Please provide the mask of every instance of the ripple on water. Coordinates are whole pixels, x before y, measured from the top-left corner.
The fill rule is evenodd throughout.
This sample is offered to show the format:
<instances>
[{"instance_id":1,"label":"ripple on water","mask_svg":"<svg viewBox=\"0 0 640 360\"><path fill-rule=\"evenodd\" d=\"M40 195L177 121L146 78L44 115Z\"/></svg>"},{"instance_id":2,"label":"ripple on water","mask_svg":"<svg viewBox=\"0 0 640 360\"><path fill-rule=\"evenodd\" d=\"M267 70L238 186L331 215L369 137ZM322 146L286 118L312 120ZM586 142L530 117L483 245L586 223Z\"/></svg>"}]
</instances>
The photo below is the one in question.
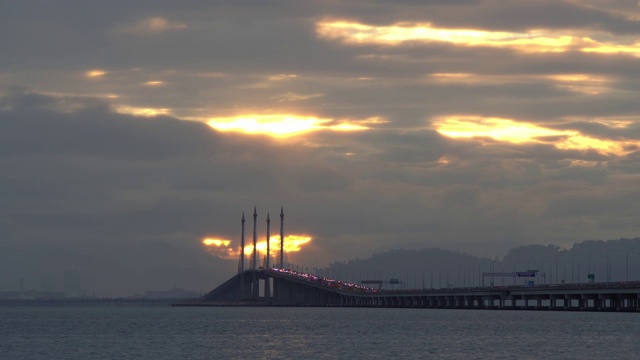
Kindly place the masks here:
<instances>
[{"instance_id":1,"label":"ripple on water","mask_svg":"<svg viewBox=\"0 0 640 360\"><path fill-rule=\"evenodd\" d=\"M444 310L420 309L302 308L185 308L155 307L144 308L2 307L0 314L0 359L108 359L123 358L148 359L240 359L255 358L278 359L394 358L411 359L536 359L631 358L640 352L640 346L633 336L640 331L640 314L562 312Z\"/></svg>"}]
</instances>

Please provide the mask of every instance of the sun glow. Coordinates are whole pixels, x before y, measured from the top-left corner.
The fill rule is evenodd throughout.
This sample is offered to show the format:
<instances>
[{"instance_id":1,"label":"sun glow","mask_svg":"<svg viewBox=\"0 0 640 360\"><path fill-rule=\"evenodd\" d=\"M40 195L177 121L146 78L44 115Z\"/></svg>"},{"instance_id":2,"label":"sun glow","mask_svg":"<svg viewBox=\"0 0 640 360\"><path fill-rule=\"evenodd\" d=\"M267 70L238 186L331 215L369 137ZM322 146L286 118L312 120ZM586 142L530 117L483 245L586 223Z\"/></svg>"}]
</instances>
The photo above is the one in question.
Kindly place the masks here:
<instances>
[{"instance_id":1,"label":"sun glow","mask_svg":"<svg viewBox=\"0 0 640 360\"><path fill-rule=\"evenodd\" d=\"M506 75L486 74L464 73L433 73L426 75L425 81L433 83L446 84L473 85L479 85L484 86L489 85L512 84L522 83L525 84L550 84L558 88L573 92L590 95L596 95L612 91L611 85L615 78L600 75L573 73L545 75L513 74Z\"/></svg>"},{"instance_id":2,"label":"sun glow","mask_svg":"<svg viewBox=\"0 0 640 360\"><path fill-rule=\"evenodd\" d=\"M614 54L625 53L636 54L640 53L640 43L622 44L615 44L598 41L588 37L578 36L578 34L569 35L549 30L542 29L523 32L511 32L468 29L453 29L433 27L431 23L399 23L388 26L378 26L346 21L323 21L316 24L316 33L322 38L352 44L369 44L396 45L408 42L440 42L463 46L484 46L509 48L523 52L562 52L573 50L606 54Z\"/></svg>"},{"instance_id":3,"label":"sun glow","mask_svg":"<svg viewBox=\"0 0 640 360\"><path fill-rule=\"evenodd\" d=\"M585 74L558 74L554 75L545 76L556 83L556 87L566 89L570 91L593 95L597 95L610 90L609 83L613 82L611 78L604 76Z\"/></svg>"},{"instance_id":4,"label":"sun glow","mask_svg":"<svg viewBox=\"0 0 640 360\"><path fill-rule=\"evenodd\" d=\"M243 116L222 118L213 118L207 123L213 128L220 131L230 131L241 132L251 134L267 134L276 137L286 137L309 132L325 130L342 131L355 131L369 129L360 122L347 120L341 121L336 121L332 119L324 119L311 116L285 115L247 115Z\"/></svg>"},{"instance_id":5,"label":"sun glow","mask_svg":"<svg viewBox=\"0 0 640 360\"><path fill-rule=\"evenodd\" d=\"M118 113L144 117L152 117L162 115L168 115L171 113L170 109L164 108L146 108L127 106L119 106L115 108Z\"/></svg>"},{"instance_id":6,"label":"sun glow","mask_svg":"<svg viewBox=\"0 0 640 360\"><path fill-rule=\"evenodd\" d=\"M232 246L232 240L213 238L206 238L201 241L208 252L218 257L229 259L236 258L240 255L240 244ZM312 241L312 237L307 235L294 234L285 236L284 241L284 253L298 252L302 250L304 246L308 244ZM280 235L270 236L269 247L269 252L272 257L280 253ZM265 238L257 240L256 248L261 257L267 253L267 243ZM245 245L244 252L245 256L251 255L254 251L253 244L251 239L245 239Z\"/></svg>"},{"instance_id":7,"label":"sun glow","mask_svg":"<svg viewBox=\"0 0 640 360\"><path fill-rule=\"evenodd\" d=\"M621 44L608 44L600 43L591 39L585 38L585 42L592 46L586 46L580 50L584 52L590 53L611 54L623 53L632 54L640 54L640 41L629 45Z\"/></svg>"},{"instance_id":8,"label":"sun glow","mask_svg":"<svg viewBox=\"0 0 640 360\"><path fill-rule=\"evenodd\" d=\"M153 35L168 31L183 30L187 28L187 24L175 22L172 22L162 17L152 17L147 19L144 19L134 24L123 29L125 32L141 36L146 36Z\"/></svg>"},{"instance_id":9,"label":"sun glow","mask_svg":"<svg viewBox=\"0 0 640 360\"><path fill-rule=\"evenodd\" d=\"M148 81L144 83L143 84L143 85L148 86L154 87L161 86L165 84L163 81L156 80L154 81Z\"/></svg>"},{"instance_id":10,"label":"sun glow","mask_svg":"<svg viewBox=\"0 0 640 360\"><path fill-rule=\"evenodd\" d=\"M410 41L434 42L435 41L467 46L482 46L513 47L525 51L564 51L572 45L573 37L565 35L557 35L542 31L533 30L525 33L518 33L469 29L457 29L435 28L429 23L400 23L389 26L378 26L349 22L321 22L317 24L316 30L319 36L323 38L351 43L374 43L392 45Z\"/></svg>"},{"instance_id":11,"label":"sun glow","mask_svg":"<svg viewBox=\"0 0 640 360\"><path fill-rule=\"evenodd\" d=\"M216 239L208 238L207 238L202 241L204 245L211 246L209 245L222 246L230 246L228 245L232 242L229 240Z\"/></svg>"},{"instance_id":12,"label":"sun glow","mask_svg":"<svg viewBox=\"0 0 640 360\"><path fill-rule=\"evenodd\" d=\"M202 244L206 247L209 252L219 257L224 258L232 258L237 256L237 250L230 247L231 241L226 239L210 238L206 238L202 240Z\"/></svg>"},{"instance_id":13,"label":"sun glow","mask_svg":"<svg viewBox=\"0 0 640 360\"><path fill-rule=\"evenodd\" d=\"M473 116L448 116L437 119L433 124L436 130L442 135L453 138L474 138L478 139L487 138L503 142L509 142L515 144L534 143L549 144L563 150L592 150L607 156L621 156L629 154L640 149L640 141L623 139L607 139L597 138L585 135L576 130L561 130L543 127L532 123L520 122L509 119Z\"/></svg>"},{"instance_id":14,"label":"sun glow","mask_svg":"<svg viewBox=\"0 0 640 360\"><path fill-rule=\"evenodd\" d=\"M107 72L102 70L90 70L85 72L85 76L89 78L98 78L102 77L107 74Z\"/></svg>"},{"instance_id":15,"label":"sun glow","mask_svg":"<svg viewBox=\"0 0 640 360\"><path fill-rule=\"evenodd\" d=\"M448 117L433 124L438 132L446 136L456 138L468 138L485 137L492 138L496 140L518 143L534 142L536 138L550 136L563 136L576 134L574 132L570 132L547 129L531 124L523 123L519 123L509 119L495 118L463 117Z\"/></svg>"},{"instance_id":16,"label":"sun glow","mask_svg":"<svg viewBox=\"0 0 640 360\"><path fill-rule=\"evenodd\" d=\"M312 237L305 235L291 235L285 237L284 242L284 249L285 253L290 252L296 252L301 251L303 246L311 242ZM276 239L276 244L279 244L279 236ZM273 244L273 236L271 241Z\"/></svg>"}]
</instances>

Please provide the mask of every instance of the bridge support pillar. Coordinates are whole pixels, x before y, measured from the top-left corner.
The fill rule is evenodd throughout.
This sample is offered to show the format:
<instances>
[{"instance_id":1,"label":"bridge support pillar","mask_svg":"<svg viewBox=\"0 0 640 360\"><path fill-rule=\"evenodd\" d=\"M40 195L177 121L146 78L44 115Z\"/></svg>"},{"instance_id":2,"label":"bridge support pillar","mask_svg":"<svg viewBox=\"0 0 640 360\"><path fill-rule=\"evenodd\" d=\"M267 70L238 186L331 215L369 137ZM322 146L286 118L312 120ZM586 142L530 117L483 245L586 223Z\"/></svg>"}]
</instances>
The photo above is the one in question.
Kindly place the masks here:
<instances>
[{"instance_id":1,"label":"bridge support pillar","mask_svg":"<svg viewBox=\"0 0 640 360\"><path fill-rule=\"evenodd\" d=\"M617 298L612 297L611 299L610 297L610 305L611 309L616 310L620 310L619 301L619 299Z\"/></svg>"},{"instance_id":2,"label":"bridge support pillar","mask_svg":"<svg viewBox=\"0 0 640 360\"><path fill-rule=\"evenodd\" d=\"M473 297L468 296L464 296L463 299L464 308L467 309L472 308L473 304Z\"/></svg>"},{"instance_id":3,"label":"bridge support pillar","mask_svg":"<svg viewBox=\"0 0 640 360\"><path fill-rule=\"evenodd\" d=\"M485 300L484 296L477 296L476 298L477 304L477 308L480 309L484 309L485 307Z\"/></svg>"}]
</instances>

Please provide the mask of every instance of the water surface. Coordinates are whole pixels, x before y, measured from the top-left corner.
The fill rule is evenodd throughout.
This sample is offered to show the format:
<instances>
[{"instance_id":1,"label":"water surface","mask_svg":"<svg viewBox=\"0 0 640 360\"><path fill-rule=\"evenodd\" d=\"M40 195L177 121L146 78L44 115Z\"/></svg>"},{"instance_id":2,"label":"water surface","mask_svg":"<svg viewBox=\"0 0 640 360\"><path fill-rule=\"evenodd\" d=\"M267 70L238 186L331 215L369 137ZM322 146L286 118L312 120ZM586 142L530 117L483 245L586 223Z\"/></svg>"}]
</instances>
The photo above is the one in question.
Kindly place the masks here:
<instances>
[{"instance_id":1,"label":"water surface","mask_svg":"<svg viewBox=\"0 0 640 360\"><path fill-rule=\"evenodd\" d=\"M276 359L348 359L357 358L443 359L572 359L639 358L640 346L637 336L640 331L640 314L624 313L553 312L421 309L313 308L237 308L231 307L191 308L149 307L0 307L0 359L246 359L253 358Z\"/></svg>"}]
</instances>

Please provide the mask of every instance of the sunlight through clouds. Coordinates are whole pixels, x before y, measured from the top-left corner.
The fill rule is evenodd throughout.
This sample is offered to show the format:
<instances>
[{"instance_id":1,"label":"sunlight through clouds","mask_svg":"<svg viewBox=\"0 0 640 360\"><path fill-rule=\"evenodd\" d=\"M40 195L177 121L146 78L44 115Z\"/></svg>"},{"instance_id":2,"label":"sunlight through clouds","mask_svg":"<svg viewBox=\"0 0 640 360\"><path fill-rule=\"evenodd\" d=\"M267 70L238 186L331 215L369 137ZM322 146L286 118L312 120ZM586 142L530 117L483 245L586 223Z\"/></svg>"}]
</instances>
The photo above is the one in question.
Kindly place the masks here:
<instances>
[{"instance_id":1,"label":"sunlight through clouds","mask_svg":"<svg viewBox=\"0 0 640 360\"><path fill-rule=\"evenodd\" d=\"M614 80L610 77L598 75L582 74L565 74L543 75L517 74L501 75L489 74L491 75L468 73L434 73L426 75L426 81L439 84L480 85L495 85L537 83L549 83L558 88L573 92L591 95L597 95L611 91L611 85Z\"/></svg>"},{"instance_id":2,"label":"sunlight through clouds","mask_svg":"<svg viewBox=\"0 0 640 360\"><path fill-rule=\"evenodd\" d=\"M154 81L148 81L143 84L143 85L153 87L161 86L165 84L163 81L156 80Z\"/></svg>"},{"instance_id":3,"label":"sunlight through clouds","mask_svg":"<svg viewBox=\"0 0 640 360\"><path fill-rule=\"evenodd\" d=\"M610 84L614 81L610 77L586 74L558 74L554 75L549 75L544 77L553 81L556 85L556 87L570 91L590 95L597 95L608 92L611 90Z\"/></svg>"},{"instance_id":4,"label":"sunlight through clouds","mask_svg":"<svg viewBox=\"0 0 640 360\"><path fill-rule=\"evenodd\" d=\"M542 29L531 30L524 32L513 32L466 29L436 28L430 23L398 23L388 26L379 26L343 21L325 21L316 23L316 32L320 38L354 44L369 44L396 45L411 41L434 42L440 42L463 46L483 46L509 48L522 52L563 52L574 50L607 54L617 54L621 53L636 54L640 53L640 43L608 43L577 35Z\"/></svg>"},{"instance_id":5,"label":"sunlight through clouds","mask_svg":"<svg viewBox=\"0 0 640 360\"><path fill-rule=\"evenodd\" d=\"M119 287L118 292L158 289L176 284L195 289L212 286L237 268L239 253L264 255L267 243L264 219L258 219L258 245L254 250L250 228L241 250L239 218L243 207L283 206L291 211L284 230L302 237L287 244L294 251L288 260L325 265L395 249L445 248L493 258L507 256L512 246L535 244L570 246L577 240L639 237L640 190L640 0L572 0L174 1L22 1L0 1L5 42L0 62L0 158L8 175L1 178L0 233L8 244L53 245L59 249L59 275L67 264L98 254L106 260L100 270L86 275L106 280L95 283L101 295ZM29 284L38 284L42 259L27 255L15 261L29 261L30 273L17 274ZM67 258L79 245L87 251L78 259ZM315 238L307 242L306 227ZM140 266L135 277L127 270Z\"/></svg>"},{"instance_id":6,"label":"sunlight through clouds","mask_svg":"<svg viewBox=\"0 0 640 360\"><path fill-rule=\"evenodd\" d=\"M438 133L451 138L463 138L476 139L489 138L494 140L516 144L535 143L552 145L559 149L566 150L579 150L583 151L592 150L606 156L624 156L636 151L640 148L640 141L628 139L602 139L582 134L576 130L560 130L548 128L531 123L521 122L509 119L489 117L471 116L446 116L436 120L433 125Z\"/></svg>"},{"instance_id":7,"label":"sunlight through clouds","mask_svg":"<svg viewBox=\"0 0 640 360\"><path fill-rule=\"evenodd\" d=\"M151 108L137 107L122 105L124 106L119 106L115 107L116 112L123 114L127 114L137 116L148 117L152 117L162 115L170 115L171 113L170 109L166 108Z\"/></svg>"},{"instance_id":8,"label":"sunlight through clouds","mask_svg":"<svg viewBox=\"0 0 640 360\"><path fill-rule=\"evenodd\" d=\"M202 240L202 242L208 252L218 257L226 259L230 259L238 256L240 251L230 246L231 240L226 239L210 238L206 238ZM251 248L249 254L250 254L252 250Z\"/></svg>"},{"instance_id":9,"label":"sunlight through clouds","mask_svg":"<svg viewBox=\"0 0 640 360\"><path fill-rule=\"evenodd\" d=\"M409 41L444 42L467 46L480 46L513 47L526 52L535 51L541 52L556 51L566 51L572 44L573 40L572 36L551 34L543 31L534 30L524 33L518 33L465 29L453 29L435 28L429 23L419 23L415 24L401 23L390 26L377 26L346 22L318 22L316 30L320 37L332 40L339 40L349 43L373 43L393 45Z\"/></svg>"},{"instance_id":10,"label":"sunlight through clouds","mask_svg":"<svg viewBox=\"0 0 640 360\"><path fill-rule=\"evenodd\" d=\"M325 130L342 131L356 131L369 129L368 127L359 122L349 121L336 121L332 119L326 119L309 116L304 116L281 114L276 115L248 115L233 117L213 118L207 123L213 128L220 131L230 131L241 132L251 134L265 134L277 137L286 137L309 132Z\"/></svg>"},{"instance_id":11,"label":"sunlight through clouds","mask_svg":"<svg viewBox=\"0 0 640 360\"><path fill-rule=\"evenodd\" d=\"M325 96L324 95L320 93L316 94L299 94L291 92L286 93L274 96L270 98L279 102L291 102L309 100Z\"/></svg>"},{"instance_id":12,"label":"sunlight through clouds","mask_svg":"<svg viewBox=\"0 0 640 360\"><path fill-rule=\"evenodd\" d=\"M456 116L450 116L435 122L434 125L439 133L454 138L467 138L486 137L502 141L506 141L517 144L521 143L534 142L537 138L553 136L569 136L577 134L572 131L561 131L543 128L533 124L521 123L509 119Z\"/></svg>"},{"instance_id":13,"label":"sunlight through clouds","mask_svg":"<svg viewBox=\"0 0 640 360\"><path fill-rule=\"evenodd\" d=\"M107 72L103 70L100 70L96 69L94 70L90 70L85 72L85 76L89 78L98 78L102 77L107 74Z\"/></svg>"},{"instance_id":14,"label":"sunlight through clouds","mask_svg":"<svg viewBox=\"0 0 640 360\"><path fill-rule=\"evenodd\" d=\"M213 238L205 238L201 241L207 251L214 256L226 259L232 259L237 258L240 254L240 244L232 245L232 241L227 239ZM311 236L303 234L293 234L285 236L283 245L285 253L299 252L313 240ZM269 246L269 253L273 256L279 254L280 248L280 235L275 235L270 237ZM266 238L261 238L256 243L256 248L261 257L267 254L267 245ZM246 238L244 251L245 257L254 253L252 239Z\"/></svg>"},{"instance_id":15,"label":"sunlight through clouds","mask_svg":"<svg viewBox=\"0 0 640 360\"><path fill-rule=\"evenodd\" d=\"M187 29L187 25L183 23L172 22L162 17L152 17L147 19L142 20L124 29L125 32L141 36L146 36L153 35L168 31L179 30Z\"/></svg>"},{"instance_id":16,"label":"sunlight through clouds","mask_svg":"<svg viewBox=\"0 0 640 360\"><path fill-rule=\"evenodd\" d=\"M585 122L589 121L594 123L598 123L614 129L623 129L640 122L640 116L616 116L598 117L588 118L576 116L568 116L563 118L568 121L576 121Z\"/></svg>"},{"instance_id":17,"label":"sunlight through clouds","mask_svg":"<svg viewBox=\"0 0 640 360\"><path fill-rule=\"evenodd\" d=\"M640 54L640 42L636 42L632 44L627 45L621 44L608 44L600 43L591 39L585 38L585 42L593 46L586 46L581 49L581 51L589 53L611 54L615 54L622 53L631 54L635 55Z\"/></svg>"},{"instance_id":18,"label":"sunlight through clouds","mask_svg":"<svg viewBox=\"0 0 640 360\"><path fill-rule=\"evenodd\" d=\"M267 77L267 80L272 81L280 81L293 79L297 78L297 75L295 74L279 74L275 75L272 75Z\"/></svg>"}]
</instances>

